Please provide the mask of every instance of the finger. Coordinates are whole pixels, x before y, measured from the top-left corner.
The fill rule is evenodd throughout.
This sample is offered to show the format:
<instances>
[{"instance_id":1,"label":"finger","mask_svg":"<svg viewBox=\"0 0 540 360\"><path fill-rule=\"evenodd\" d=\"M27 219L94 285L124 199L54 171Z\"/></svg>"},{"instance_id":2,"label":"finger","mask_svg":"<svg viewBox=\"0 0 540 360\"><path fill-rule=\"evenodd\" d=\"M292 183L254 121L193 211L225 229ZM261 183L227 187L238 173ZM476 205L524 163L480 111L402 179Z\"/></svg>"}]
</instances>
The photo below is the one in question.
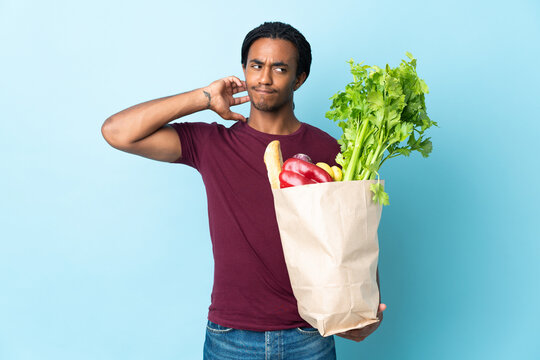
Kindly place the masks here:
<instances>
[{"instance_id":1,"label":"finger","mask_svg":"<svg viewBox=\"0 0 540 360\"><path fill-rule=\"evenodd\" d=\"M237 105L245 103L250 101L250 97L248 96L241 96L243 97L239 97L233 98L234 101L232 105Z\"/></svg>"},{"instance_id":2,"label":"finger","mask_svg":"<svg viewBox=\"0 0 540 360\"><path fill-rule=\"evenodd\" d=\"M386 310L387 306L386 304L382 303L379 305L379 312L384 312L382 311Z\"/></svg>"},{"instance_id":3,"label":"finger","mask_svg":"<svg viewBox=\"0 0 540 360\"><path fill-rule=\"evenodd\" d=\"M239 87L243 87L245 85L243 81L237 78L235 78L237 81L237 83Z\"/></svg>"},{"instance_id":4,"label":"finger","mask_svg":"<svg viewBox=\"0 0 540 360\"><path fill-rule=\"evenodd\" d=\"M226 88L227 93L232 94L233 92L233 83L229 81L227 81L225 82Z\"/></svg>"},{"instance_id":5,"label":"finger","mask_svg":"<svg viewBox=\"0 0 540 360\"><path fill-rule=\"evenodd\" d=\"M247 89L247 85L246 82L237 78L234 78L233 80L234 86L238 88Z\"/></svg>"},{"instance_id":6,"label":"finger","mask_svg":"<svg viewBox=\"0 0 540 360\"><path fill-rule=\"evenodd\" d=\"M242 87L242 81L238 78L235 76L230 76L229 79L233 81L236 85L240 87L241 85Z\"/></svg>"},{"instance_id":7,"label":"finger","mask_svg":"<svg viewBox=\"0 0 540 360\"><path fill-rule=\"evenodd\" d=\"M233 95L238 93L247 91L247 87L242 83L239 84L235 82L232 82L231 85L231 91Z\"/></svg>"},{"instance_id":8,"label":"finger","mask_svg":"<svg viewBox=\"0 0 540 360\"><path fill-rule=\"evenodd\" d=\"M233 92L233 93L237 93L242 92L247 90L247 88L246 88L242 85L243 86L238 86L235 84L234 83Z\"/></svg>"}]
</instances>

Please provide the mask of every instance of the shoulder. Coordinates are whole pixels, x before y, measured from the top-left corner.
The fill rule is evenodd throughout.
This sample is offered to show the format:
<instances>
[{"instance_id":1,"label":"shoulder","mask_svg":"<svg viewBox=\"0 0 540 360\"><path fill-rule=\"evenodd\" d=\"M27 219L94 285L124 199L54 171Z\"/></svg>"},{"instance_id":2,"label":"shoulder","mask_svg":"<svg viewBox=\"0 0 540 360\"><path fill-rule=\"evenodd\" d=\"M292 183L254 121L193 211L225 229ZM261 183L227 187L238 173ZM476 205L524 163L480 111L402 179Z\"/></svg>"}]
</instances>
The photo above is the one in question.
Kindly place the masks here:
<instances>
[{"instance_id":1,"label":"shoulder","mask_svg":"<svg viewBox=\"0 0 540 360\"><path fill-rule=\"evenodd\" d=\"M228 129L226 127L216 122L209 123L203 122L178 122L167 124L170 126L181 136L200 137L205 137L215 135L222 133Z\"/></svg>"},{"instance_id":2,"label":"shoulder","mask_svg":"<svg viewBox=\"0 0 540 360\"><path fill-rule=\"evenodd\" d=\"M337 139L336 139L332 136L326 132L319 128L314 126L307 123L304 123L306 127L306 131L309 135L309 136L318 138L318 140L325 142L326 142L330 145L334 144L338 144Z\"/></svg>"},{"instance_id":3,"label":"shoulder","mask_svg":"<svg viewBox=\"0 0 540 360\"><path fill-rule=\"evenodd\" d=\"M174 123L170 123L169 125L177 130L180 129L187 129L200 130L207 131L215 129L219 127L223 127L225 126L219 124L216 122L211 123L201 122L178 122Z\"/></svg>"},{"instance_id":4,"label":"shoulder","mask_svg":"<svg viewBox=\"0 0 540 360\"><path fill-rule=\"evenodd\" d=\"M330 165L337 165L335 161L337 155L340 151L340 146L337 140L329 134L321 129L306 123L306 130L305 143L304 147L307 154L314 160L318 162L324 162Z\"/></svg>"}]
</instances>

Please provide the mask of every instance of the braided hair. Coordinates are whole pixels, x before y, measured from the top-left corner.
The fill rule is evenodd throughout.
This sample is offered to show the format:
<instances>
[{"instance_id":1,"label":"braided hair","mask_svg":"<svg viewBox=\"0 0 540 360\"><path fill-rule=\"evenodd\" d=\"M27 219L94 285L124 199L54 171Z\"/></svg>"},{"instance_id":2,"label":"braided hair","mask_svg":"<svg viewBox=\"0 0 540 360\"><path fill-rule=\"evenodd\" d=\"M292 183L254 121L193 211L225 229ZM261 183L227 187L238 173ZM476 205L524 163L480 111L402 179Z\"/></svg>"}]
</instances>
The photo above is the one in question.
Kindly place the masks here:
<instances>
[{"instance_id":1,"label":"braided hair","mask_svg":"<svg viewBox=\"0 0 540 360\"><path fill-rule=\"evenodd\" d=\"M310 45L303 35L296 29L290 25L280 22L266 22L250 31L246 36L243 42L241 50L241 62L244 68L246 67L248 51L254 41L260 38L282 39L290 41L297 49L299 57L298 58L298 64L296 74L297 78L302 72L306 72L306 80L309 75L312 58Z\"/></svg>"}]
</instances>

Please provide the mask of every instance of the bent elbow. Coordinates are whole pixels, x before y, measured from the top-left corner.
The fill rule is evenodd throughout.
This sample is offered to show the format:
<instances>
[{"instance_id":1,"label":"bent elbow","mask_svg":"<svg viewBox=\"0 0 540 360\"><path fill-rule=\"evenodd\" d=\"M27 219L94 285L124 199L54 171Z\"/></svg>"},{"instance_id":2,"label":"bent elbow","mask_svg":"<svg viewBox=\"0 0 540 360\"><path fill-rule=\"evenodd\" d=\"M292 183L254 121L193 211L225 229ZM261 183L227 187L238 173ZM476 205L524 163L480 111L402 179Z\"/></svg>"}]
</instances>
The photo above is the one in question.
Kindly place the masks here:
<instances>
[{"instance_id":1,"label":"bent elbow","mask_svg":"<svg viewBox=\"0 0 540 360\"><path fill-rule=\"evenodd\" d=\"M116 148L118 146L114 145L118 142L115 139L115 133L113 123L113 121L111 117L110 117L105 120L101 127L101 133L106 142L110 145Z\"/></svg>"}]
</instances>

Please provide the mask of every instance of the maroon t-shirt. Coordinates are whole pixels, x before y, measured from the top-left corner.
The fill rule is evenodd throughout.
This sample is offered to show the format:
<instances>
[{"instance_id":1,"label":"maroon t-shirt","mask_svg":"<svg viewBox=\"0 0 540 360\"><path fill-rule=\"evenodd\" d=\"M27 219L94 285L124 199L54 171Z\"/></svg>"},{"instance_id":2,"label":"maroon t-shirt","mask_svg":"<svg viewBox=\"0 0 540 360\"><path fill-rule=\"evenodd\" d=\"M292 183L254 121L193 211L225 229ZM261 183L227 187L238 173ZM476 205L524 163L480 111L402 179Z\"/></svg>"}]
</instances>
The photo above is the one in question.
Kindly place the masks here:
<instances>
[{"instance_id":1,"label":"maroon t-shirt","mask_svg":"<svg viewBox=\"0 0 540 360\"><path fill-rule=\"evenodd\" d=\"M269 142L279 139L284 161L298 153L308 154L314 162L325 162L332 166L340 149L338 141L325 132L306 123L301 123L300 129L289 135L274 135L261 132L242 122L237 122L228 128L215 122L211 124L199 122L170 123L177 132L181 141L182 157L173 162L189 165L200 171L207 193L209 223L214 259L214 281L208 319L223 326L254 331L268 331L311 326L299 316L286 267L274 207L273 198L265 164L263 159L265 150Z\"/></svg>"}]
</instances>

